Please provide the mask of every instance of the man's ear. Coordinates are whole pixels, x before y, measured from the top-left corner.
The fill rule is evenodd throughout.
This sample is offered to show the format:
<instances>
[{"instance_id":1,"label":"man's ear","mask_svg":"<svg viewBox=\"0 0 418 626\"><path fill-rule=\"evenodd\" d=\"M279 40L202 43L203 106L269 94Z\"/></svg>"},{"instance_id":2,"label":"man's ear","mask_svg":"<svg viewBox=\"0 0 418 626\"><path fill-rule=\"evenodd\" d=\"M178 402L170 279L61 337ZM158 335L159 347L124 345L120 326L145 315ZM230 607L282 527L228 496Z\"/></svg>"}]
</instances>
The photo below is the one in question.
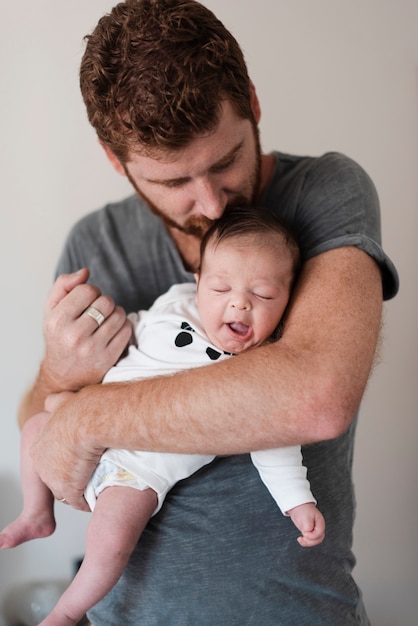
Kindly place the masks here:
<instances>
[{"instance_id":1,"label":"man's ear","mask_svg":"<svg viewBox=\"0 0 418 626\"><path fill-rule=\"evenodd\" d=\"M250 100L251 106L256 123L259 124L261 117L261 109L258 97L256 91L256 89L252 81L250 83Z\"/></svg>"},{"instance_id":2,"label":"man's ear","mask_svg":"<svg viewBox=\"0 0 418 626\"><path fill-rule=\"evenodd\" d=\"M123 166L119 160L110 149L108 146L101 141L99 141L99 142L105 153L109 161L116 172L123 176L127 176L125 170Z\"/></svg>"}]
</instances>

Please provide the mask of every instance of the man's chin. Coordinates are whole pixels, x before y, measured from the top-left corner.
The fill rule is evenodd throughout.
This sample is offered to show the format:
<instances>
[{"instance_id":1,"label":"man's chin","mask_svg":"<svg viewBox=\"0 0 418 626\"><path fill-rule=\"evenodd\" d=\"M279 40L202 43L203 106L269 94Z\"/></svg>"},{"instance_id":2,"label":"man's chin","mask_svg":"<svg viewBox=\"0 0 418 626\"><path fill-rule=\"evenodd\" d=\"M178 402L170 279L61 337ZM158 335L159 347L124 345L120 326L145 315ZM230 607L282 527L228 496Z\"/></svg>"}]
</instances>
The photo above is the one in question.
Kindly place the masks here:
<instances>
[{"instance_id":1,"label":"man's chin","mask_svg":"<svg viewBox=\"0 0 418 626\"><path fill-rule=\"evenodd\" d=\"M182 229L185 234L197 237L197 238L202 239L203 237L215 221L204 217L199 217L188 220Z\"/></svg>"}]
</instances>

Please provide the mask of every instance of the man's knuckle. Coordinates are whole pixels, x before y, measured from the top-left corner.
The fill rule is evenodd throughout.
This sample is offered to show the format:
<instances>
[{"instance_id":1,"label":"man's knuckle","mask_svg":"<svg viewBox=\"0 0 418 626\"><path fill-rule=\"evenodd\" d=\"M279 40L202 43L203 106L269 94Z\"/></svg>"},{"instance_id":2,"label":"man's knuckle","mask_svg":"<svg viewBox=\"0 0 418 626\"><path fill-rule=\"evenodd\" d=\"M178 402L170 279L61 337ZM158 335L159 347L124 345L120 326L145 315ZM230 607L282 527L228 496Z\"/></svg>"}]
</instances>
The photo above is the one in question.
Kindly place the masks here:
<instances>
[{"instance_id":1,"label":"man's knuckle","mask_svg":"<svg viewBox=\"0 0 418 626\"><path fill-rule=\"evenodd\" d=\"M87 283L82 284L77 286L74 291L78 291L83 298L87 300L93 301L100 296L100 291L98 287Z\"/></svg>"},{"instance_id":2,"label":"man's knuckle","mask_svg":"<svg viewBox=\"0 0 418 626\"><path fill-rule=\"evenodd\" d=\"M115 308L115 303L112 297L107 295L102 295L100 299L100 301L106 309L109 315Z\"/></svg>"},{"instance_id":3,"label":"man's knuckle","mask_svg":"<svg viewBox=\"0 0 418 626\"><path fill-rule=\"evenodd\" d=\"M51 314L45 318L44 323L44 330L45 334L50 335L54 335L58 332L60 332L61 320L60 316L55 314Z\"/></svg>"},{"instance_id":4,"label":"man's knuckle","mask_svg":"<svg viewBox=\"0 0 418 626\"><path fill-rule=\"evenodd\" d=\"M121 320L125 320L127 317L125 309L124 310L121 306L117 306L115 310L116 313Z\"/></svg>"}]
</instances>

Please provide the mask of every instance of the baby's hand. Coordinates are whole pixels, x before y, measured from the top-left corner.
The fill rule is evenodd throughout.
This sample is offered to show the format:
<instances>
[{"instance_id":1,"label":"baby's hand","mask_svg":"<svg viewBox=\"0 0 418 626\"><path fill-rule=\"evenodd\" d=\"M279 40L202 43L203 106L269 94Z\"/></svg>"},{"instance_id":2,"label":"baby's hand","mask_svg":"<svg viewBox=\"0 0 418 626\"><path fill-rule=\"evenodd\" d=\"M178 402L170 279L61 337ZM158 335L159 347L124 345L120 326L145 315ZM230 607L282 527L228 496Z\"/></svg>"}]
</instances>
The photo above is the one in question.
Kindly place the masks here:
<instances>
[{"instance_id":1,"label":"baby's hand","mask_svg":"<svg viewBox=\"0 0 418 626\"><path fill-rule=\"evenodd\" d=\"M298 506L288 511L288 514L297 528L299 529L302 534L297 540L300 545L304 547L311 547L320 544L323 540L325 536L325 521L323 516L314 503L310 502Z\"/></svg>"}]
</instances>

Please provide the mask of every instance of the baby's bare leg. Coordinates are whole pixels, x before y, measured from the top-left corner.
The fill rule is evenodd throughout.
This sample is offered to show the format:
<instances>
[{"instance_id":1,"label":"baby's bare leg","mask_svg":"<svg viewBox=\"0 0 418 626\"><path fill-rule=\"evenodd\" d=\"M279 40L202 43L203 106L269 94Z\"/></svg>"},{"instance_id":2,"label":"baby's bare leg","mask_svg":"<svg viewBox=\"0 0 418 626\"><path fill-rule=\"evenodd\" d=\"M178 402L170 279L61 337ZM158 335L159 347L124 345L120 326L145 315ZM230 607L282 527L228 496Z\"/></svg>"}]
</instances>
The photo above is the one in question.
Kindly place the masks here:
<instances>
[{"instance_id":1,"label":"baby's bare leg","mask_svg":"<svg viewBox=\"0 0 418 626\"><path fill-rule=\"evenodd\" d=\"M45 537L51 535L55 529L55 520L53 510L53 497L50 491L33 470L30 454L30 450L33 442L49 418L49 413L43 412L34 416L27 421L22 430L21 437L21 453L20 460L23 497L23 509L19 517L5 528L0 535L0 549L12 548L32 539Z\"/></svg>"},{"instance_id":2,"label":"baby's bare leg","mask_svg":"<svg viewBox=\"0 0 418 626\"><path fill-rule=\"evenodd\" d=\"M49 616L39 626L74 626L84 616L87 611L108 593L119 579L138 540L157 505L157 494L151 489L140 491L131 487L120 486L106 488L98 497L87 531L85 556L78 573Z\"/></svg>"}]
</instances>

